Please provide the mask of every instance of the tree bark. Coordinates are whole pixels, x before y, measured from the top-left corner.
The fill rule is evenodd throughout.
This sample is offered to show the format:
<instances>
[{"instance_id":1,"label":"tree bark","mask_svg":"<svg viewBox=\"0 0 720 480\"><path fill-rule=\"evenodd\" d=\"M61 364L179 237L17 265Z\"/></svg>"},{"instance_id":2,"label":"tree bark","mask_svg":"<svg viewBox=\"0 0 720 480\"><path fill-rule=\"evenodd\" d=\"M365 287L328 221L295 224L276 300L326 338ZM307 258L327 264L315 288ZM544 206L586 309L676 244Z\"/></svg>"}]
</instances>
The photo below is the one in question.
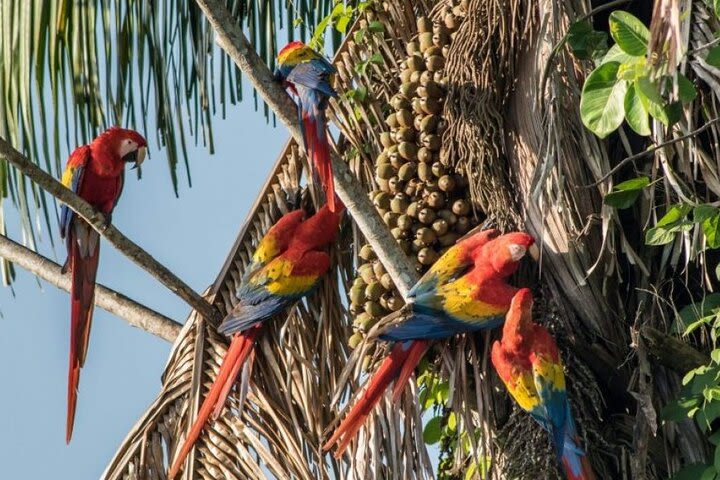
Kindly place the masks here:
<instances>
[{"instance_id":1,"label":"tree bark","mask_svg":"<svg viewBox=\"0 0 720 480\"><path fill-rule=\"evenodd\" d=\"M140 304L120 293L98 284L95 291L95 304L101 308L119 317L132 325L170 342L174 341L182 328L181 324L159 313ZM49 259L30 250L5 236L0 235L0 256L8 260L57 287L69 292L71 285L70 275L62 275L61 266Z\"/></svg>"},{"instance_id":2,"label":"tree bark","mask_svg":"<svg viewBox=\"0 0 720 480\"><path fill-rule=\"evenodd\" d=\"M128 258L149 273L205 317L219 321L219 312L201 296L143 249L129 239L112 225L108 224L104 216L85 201L29 160L16 150L4 139L0 137L0 157L5 159L43 189L68 206L85 220L110 243Z\"/></svg>"},{"instance_id":3,"label":"tree bark","mask_svg":"<svg viewBox=\"0 0 720 480\"><path fill-rule=\"evenodd\" d=\"M276 82L267 66L257 54L223 3L216 0L196 0L217 35L217 43L230 57L250 81L263 99L287 128L298 145L304 145L295 104L279 83ZM400 248L368 198L366 193L343 160L332 154L332 165L336 192L363 234L371 245L385 268L392 278L400 293L405 297L419 277L409 259Z\"/></svg>"}]
</instances>

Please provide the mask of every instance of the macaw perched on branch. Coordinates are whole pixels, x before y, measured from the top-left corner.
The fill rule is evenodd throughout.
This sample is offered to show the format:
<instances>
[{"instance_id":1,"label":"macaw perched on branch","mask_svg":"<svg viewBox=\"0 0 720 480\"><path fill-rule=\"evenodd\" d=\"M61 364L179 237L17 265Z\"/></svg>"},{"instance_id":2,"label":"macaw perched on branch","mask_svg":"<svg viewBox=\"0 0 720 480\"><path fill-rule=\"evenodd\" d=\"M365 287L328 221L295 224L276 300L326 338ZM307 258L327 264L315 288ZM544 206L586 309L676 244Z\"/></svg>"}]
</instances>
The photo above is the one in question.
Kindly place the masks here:
<instances>
[{"instance_id":1,"label":"macaw perched on branch","mask_svg":"<svg viewBox=\"0 0 720 480\"><path fill-rule=\"evenodd\" d=\"M70 442L73 430L80 370L84 363L87 352L93 313L96 272L98 267L100 236L94 229L64 204L61 209L60 229L61 237L66 240L68 256L62 270L63 275L68 269L72 272L71 295L71 323L67 404L66 442ZM117 127L111 127L94 139L92 143L79 147L69 157L61 182L107 217L108 223L123 188L125 164L133 161L137 167L143 162L146 152L147 142L138 132Z\"/></svg>"},{"instance_id":2,"label":"macaw perched on branch","mask_svg":"<svg viewBox=\"0 0 720 480\"><path fill-rule=\"evenodd\" d=\"M360 429L388 386L395 380L392 400L397 401L413 372L432 340L450 337L460 333L477 331L492 328L500 324L517 289L506 283L506 279L516 271L520 261L528 250L535 258L537 250L532 237L525 233L515 232L500 236L494 229L473 234L460 241L441 257L410 291L408 298L409 316L400 323L391 327L381 335L381 339L395 342L390 355L386 358L370 380L367 388L360 399L352 408L323 447L325 451L338 444L335 455L339 458Z\"/></svg>"},{"instance_id":3,"label":"macaw perched on branch","mask_svg":"<svg viewBox=\"0 0 720 480\"><path fill-rule=\"evenodd\" d=\"M264 321L280 313L289 306L314 290L330 266L330 257L323 249L335 239L344 208L332 212L326 204L314 215L305 221L303 210L296 210L285 215L271 228L260 242L244 275L238 294L239 302L220 325L219 332L228 335L233 335L231 343L221 365L218 375L205 398L187 437L169 472L170 480L175 477L211 415L214 420L223 409L227 397L241 369L245 365L241 392L246 392L250 366L246 361L251 354L255 339Z\"/></svg>"},{"instance_id":4,"label":"macaw perched on branch","mask_svg":"<svg viewBox=\"0 0 720 480\"><path fill-rule=\"evenodd\" d=\"M584 452L580 446L566 392L563 367L555 341L546 329L532 322L532 295L529 289L521 289L513 299L504 324L502 340L494 343L491 356L493 365L512 396L523 410L527 411L543 428L551 434L558 458L564 467L568 480L591 480L595 478L591 467Z\"/></svg>"},{"instance_id":5,"label":"macaw perched on branch","mask_svg":"<svg viewBox=\"0 0 720 480\"><path fill-rule=\"evenodd\" d=\"M327 124L326 111L330 97L336 97L337 93L331 85L336 69L327 59L300 41L294 41L285 46L278 54L275 77L298 98L298 111L299 121L303 135L305 151L318 173L325 190L327 202L331 211L335 211L336 205L333 174L326 128Z\"/></svg>"}]
</instances>

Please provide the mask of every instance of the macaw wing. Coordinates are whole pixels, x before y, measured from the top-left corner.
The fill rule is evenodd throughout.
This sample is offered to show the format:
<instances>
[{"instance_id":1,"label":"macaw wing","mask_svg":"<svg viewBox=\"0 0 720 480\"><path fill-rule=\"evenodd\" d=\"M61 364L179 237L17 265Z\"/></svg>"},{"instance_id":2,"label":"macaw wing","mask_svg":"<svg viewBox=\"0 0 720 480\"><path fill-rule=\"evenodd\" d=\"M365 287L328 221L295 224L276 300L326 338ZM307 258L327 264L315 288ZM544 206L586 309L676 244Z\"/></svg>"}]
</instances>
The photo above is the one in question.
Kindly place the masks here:
<instances>
[{"instance_id":1,"label":"macaw wing","mask_svg":"<svg viewBox=\"0 0 720 480\"><path fill-rule=\"evenodd\" d=\"M250 262L244 270L241 285L236 294L238 297L242 297L242 286L248 283L251 277L270 262L286 251L288 246L281 248L278 236L283 235L292 236L297 228L303 221L305 213L302 209L297 209L284 214L278 221L269 228L258 244L251 258Z\"/></svg>"},{"instance_id":2,"label":"macaw wing","mask_svg":"<svg viewBox=\"0 0 720 480\"><path fill-rule=\"evenodd\" d=\"M322 274L329 268L330 261L328 255L323 252L310 251L304 254L299 261L293 262L282 255L272 261L249 277L248 281L239 289L239 302L225 319L219 328L220 333L228 335L242 331L279 313L290 304L311 292L318 284Z\"/></svg>"},{"instance_id":3,"label":"macaw wing","mask_svg":"<svg viewBox=\"0 0 720 480\"><path fill-rule=\"evenodd\" d=\"M547 355L532 355L533 380L540 399L546 422L543 426L551 433L559 455L563 450L568 404L563 367L559 360L555 360Z\"/></svg>"},{"instance_id":4,"label":"macaw wing","mask_svg":"<svg viewBox=\"0 0 720 480\"><path fill-rule=\"evenodd\" d=\"M478 248L499 235L498 231L494 229L489 229L482 232L473 234L471 237L467 237L460 240L441 256L412 288L408 296L420 303L432 302L435 293L440 286L453 282L467 273L474 263L471 254L473 250Z\"/></svg>"},{"instance_id":5,"label":"macaw wing","mask_svg":"<svg viewBox=\"0 0 720 480\"><path fill-rule=\"evenodd\" d=\"M456 244L440 257L412 288L408 294L408 298L416 298L422 301L422 298L427 295L432 295L435 290L439 285L458 278L467 272L467 271L473 264L472 259L466 255L461 245Z\"/></svg>"},{"instance_id":6,"label":"macaw wing","mask_svg":"<svg viewBox=\"0 0 720 480\"><path fill-rule=\"evenodd\" d=\"M91 151L89 145L84 145L74 150L71 154L68 160L60 182L67 188L78 194L82 183L84 169L91 156ZM70 226L74 213L66 204L61 205L60 228L61 238L65 238L70 232Z\"/></svg>"},{"instance_id":7,"label":"macaw wing","mask_svg":"<svg viewBox=\"0 0 720 480\"><path fill-rule=\"evenodd\" d=\"M421 305L413 304L412 315L399 324L391 326L381 335L381 339L389 341L401 341L427 339L439 339L451 337L458 334L483 330L496 327L502 323L503 315L488 316L474 321L462 321L449 315L443 311L425 307Z\"/></svg>"},{"instance_id":8,"label":"macaw wing","mask_svg":"<svg viewBox=\"0 0 720 480\"><path fill-rule=\"evenodd\" d=\"M336 72L336 68L323 57L319 57L309 61L298 64L291 70L287 77L287 81L293 83L296 87L304 87L308 89L321 92L328 97L334 97L338 95L331 84L332 77ZM302 88L298 88L298 93L302 96L301 92Z\"/></svg>"}]
</instances>

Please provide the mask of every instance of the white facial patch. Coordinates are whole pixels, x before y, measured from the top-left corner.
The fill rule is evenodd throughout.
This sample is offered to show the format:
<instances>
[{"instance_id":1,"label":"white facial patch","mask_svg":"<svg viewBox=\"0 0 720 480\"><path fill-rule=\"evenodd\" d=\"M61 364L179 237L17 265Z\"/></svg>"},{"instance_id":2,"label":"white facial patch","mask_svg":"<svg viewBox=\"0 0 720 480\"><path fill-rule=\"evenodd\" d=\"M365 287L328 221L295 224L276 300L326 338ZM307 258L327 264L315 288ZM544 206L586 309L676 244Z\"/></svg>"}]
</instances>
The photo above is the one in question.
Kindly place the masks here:
<instances>
[{"instance_id":1,"label":"white facial patch","mask_svg":"<svg viewBox=\"0 0 720 480\"><path fill-rule=\"evenodd\" d=\"M120 158L124 158L128 153L138 150L138 144L130 139L124 139L121 143L119 150L119 154Z\"/></svg>"},{"instance_id":2,"label":"white facial patch","mask_svg":"<svg viewBox=\"0 0 720 480\"><path fill-rule=\"evenodd\" d=\"M521 260L524 256L526 252L526 247L521 245L515 244L511 244L507 246L511 257L513 261L517 261Z\"/></svg>"}]
</instances>

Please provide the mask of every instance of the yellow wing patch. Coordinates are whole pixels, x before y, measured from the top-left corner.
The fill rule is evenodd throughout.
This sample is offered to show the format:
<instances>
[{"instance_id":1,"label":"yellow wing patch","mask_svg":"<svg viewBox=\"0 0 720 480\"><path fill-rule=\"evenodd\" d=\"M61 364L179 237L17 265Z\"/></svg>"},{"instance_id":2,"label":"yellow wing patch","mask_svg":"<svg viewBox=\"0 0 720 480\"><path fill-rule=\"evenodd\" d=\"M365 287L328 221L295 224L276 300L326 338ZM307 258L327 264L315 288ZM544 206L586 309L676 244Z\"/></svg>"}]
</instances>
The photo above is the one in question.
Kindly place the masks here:
<instances>
[{"instance_id":1,"label":"yellow wing patch","mask_svg":"<svg viewBox=\"0 0 720 480\"><path fill-rule=\"evenodd\" d=\"M73 178L75 172L75 168L71 167L66 167L65 171L64 171L61 179L61 183L67 188L72 188L72 184Z\"/></svg>"},{"instance_id":2,"label":"yellow wing patch","mask_svg":"<svg viewBox=\"0 0 720 480\"><path fill-rule=\"evenodd\" d=\"M268 265L267 274L268 281L265 287L269 293L283 296L300 294L306 292L317 281L318 277L313 275L299 276L293 276L292 273L293 264L286 260L277 260Z\"/></svg>"},{"instance_id":3,"label":"yellow wing patch","mask_svg":"<svg viewBox=\"0 0 720 480\"><path fill-rule=\"evenodd\" d=\"M525 372L517 376L515 376L513 381L507 382L506 386L512 396L517 402L522 409L529 412L533 411L540 403L540 398L537 392L533 376L530 372Z\"/></svg>"},{"instance_id":4,"label":"yellow wing patch","mask_svg":"<svg viewBox=\"0 0 720 480\"><path fill-rule=\"evenodd\" d=\"M480 319L502 315L506 314L507 308L500 306L494 305L479 301L473 298L473 294L477 287L465 278L461 278L448 284L442 285L438 288L438 296L443 299L443 309L452 316L461 320L469 322L476 322Z\"/></svg>"},{"instance_id":5,"label":"yellow wing patch","mask_svg":"<svg viewBox=\"0 0 720 480\"><path fill-rule=\"evenodd\" d=\"M556 363L546 356L539 356L535 362L533 362L533 368L535 375L543 380L543 384L549 386L555 390L562 391L566 389L563 366L561 362Z\"/></svg>"},{"instance_id":6,"label":"yellow wing patch","mask_svg":"<svg viewBox=\"0 0 720 480\"><path fill-rule=\"evenodd\" d=\"M252 259L252 263L265 263L276 256L277 256L278 252L277 244L274 238L266 235L261 241L254 253Z\"/></svg>"}]
</instances>

